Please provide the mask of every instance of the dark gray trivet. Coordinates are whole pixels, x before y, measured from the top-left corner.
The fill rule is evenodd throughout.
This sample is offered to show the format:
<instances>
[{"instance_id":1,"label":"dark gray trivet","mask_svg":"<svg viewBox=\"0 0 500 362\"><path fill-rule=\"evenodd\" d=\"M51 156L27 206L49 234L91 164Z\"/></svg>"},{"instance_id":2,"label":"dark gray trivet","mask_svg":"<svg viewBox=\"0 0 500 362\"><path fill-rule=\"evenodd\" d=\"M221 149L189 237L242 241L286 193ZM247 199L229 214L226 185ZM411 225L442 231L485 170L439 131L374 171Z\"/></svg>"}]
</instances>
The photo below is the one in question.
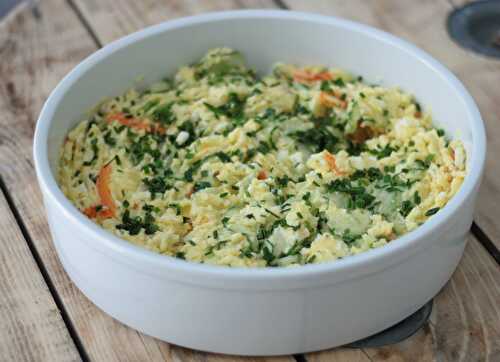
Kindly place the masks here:
<instances>
[{"instance_id":1,"label":"dark gray trivet","mask_svg":"<svg viewBox=\"0 0 500 362\"><path fill-rule=\"evenodd\" d=\"M462 46L482 54L494 57L500 57L500 0L484 0L472 2L462 7L455 9L449 16L447 22L448 32L453 39Z\"/></svg>"},{"instance_id":2,"label":"dark gray trivet","mask_svg":"<svg viewBox=\"0 0 500 362\"><path fill-rule=\"evenodd\" d=\"M367 348L380 347L397 343L402 341L416 333L427 321L432 310L433 301L431 300L416 312L397 324L383 331L371 336L344 346L350 348Z\"/></svg>"},{"instance_id":3,"label":"dark gray trivet","mask_svg":"<svg viewBox=\"0 0 500 362\"><path fill-rule=\"evenodd\" d=\"M0 0L0 18L1 18L8 14L14 7L24 1L22 0Z\"/></svg>"}]
</instances>

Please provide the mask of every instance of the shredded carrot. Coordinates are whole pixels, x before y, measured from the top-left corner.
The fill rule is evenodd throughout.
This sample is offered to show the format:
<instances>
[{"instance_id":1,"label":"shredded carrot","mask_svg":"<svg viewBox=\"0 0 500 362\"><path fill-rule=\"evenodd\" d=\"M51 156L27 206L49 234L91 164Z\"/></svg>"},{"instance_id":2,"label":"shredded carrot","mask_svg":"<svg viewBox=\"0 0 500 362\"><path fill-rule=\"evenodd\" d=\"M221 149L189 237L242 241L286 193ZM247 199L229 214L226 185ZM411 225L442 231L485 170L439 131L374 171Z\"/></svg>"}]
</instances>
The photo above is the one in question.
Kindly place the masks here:
<instances>
[{"instance_id":1,"label":"shredded carrot","mask_svg":"<svg viewBox=\"0 0 500 362\"><path fill-rule=\"evenodd\" d=\"M102 206L105 207L103 210L99 211L98 216L103 218L107 218L114 217L116 213L116 206L112 197L111 191L109 186L112 169L111 163L109 163L101 168L96 182L97 190L100 200Z\"/></svg>"},{"instance_id":2,"label":"shredded carrot","mask_svg":"<svg viewBox=\"0 0 500 362\"><path fill-rule=\"evenodd\" d=\"M95 206L91 206L84 209L83 212L87 217L91 218L95 218L97 215L97 211Z\"/></svg>"},{"instance_id":3,"label":"shredded carrot","mask_svg":"<svg viewBox=\"0 0 500 362\"><path fill-rule=\"evenodd\" d=\"M320 92L320 103L328 107L339 107L343 109L347 108L347 103L345 100L341 99L341 95L337 92L331 93L324 92Z\"/></svg>"},{"instance_id":4,"label":"shredded carrot","mask_svg":"<svg viewBox=\"0 0 500 362\"><path fill-rule=\"evenodd\" d=\"M339 175L343 175L345 173L337 167L336 162L335 156L330 153L331 152L325 151L324 156L324 158L328 165L331 171L332 171Z\"/></svg>"},{"instance_id":5,"label":"shredded carrot","mask_svg":"<svg viewBox=\"0 0 500 362\"><path fill-rule=\"evenodd\" d=\"M114 215L110 209L103 209L99 211L97 211L97 206L90 206L83 210L83 212L87 217L91 218L95 218L97 217L105 219L113 217Z\"/></svg>"},{"instance_id":6,"label":"shredded carrot","mask_svg":"<svg viewBox=\"0 0 500 362\"><path fill-rule=\"evenodd\" d=\"M265 170L260 170L258 174L257 175L257 179L262 180L268 179L267 178L267 174Z\"/></svg>"},{"instance_id":7,"label":"shredded carrot","mask_svg":"<svg viewBox=\"0 0 500 362\"><path fill-rule=\"evenodd\" d=\"M294 81L301 83L308 83L318 81L326 80L330 80L333 78L331 73L327 71L320 72L316 73L312 73L311 71L305 70L298 70L293 73L293 77Z\"/></svg>"},{"instance_id":8,"label":"shredded carrot","mask_svg":"<svg viewBox=\"0 0 500 362\"><path fill-rule=\"evenodd\" d=\"M97 192L100 200L100 204L104 208L98 211L97 210L97 206L90 206L83 210L83 212L87 217L91 218L95 218L97 217L105 219L114 217L116 213L116 206L113 199L109 186L112 168L111 163L109 163L103 167L102 167L97 178L96 182Z\"/></svg>"},{"instance_id":9,"label":"shredded carrot","mask_svg":"<svg viewBox=\"0 0 500 362\"><path fill-rule=\"evenodd\" d=\"M417 118L421 118L422 114L420 111L418 111L414 113L414 116Z\"/></svg>"},{"instance_id":10,"label":"shredded carrot","mask_svg":"<svg viewBox=\"0 0 500 362\"><path fill-rule=\"evenodd\" d=\"M155 132L160 134L162 135L166 133L166 129L163 127L159 125L154 128Z\"/></svg>"},{"instance_id":11,"label":"shredded carrot","mask_svg":"<svg viewBox=\"0 0 500 362\"><path fill-rule=\"evenodd\" d=\"M105 219L111 218L115 216L115 212L110 209L104 209L100 211L99 210L98 215L99 217Z\"/></svg>"},{"instance_id":12,"label":"shredded carrot","mask_svg":"<svg viewBox=\"0 0 500 362\"><path fill-rule=\"evenodd\" d=\"M139 130L144 130L147 132L156 132L162 134L166 133L166 129L160 125L155 126L150 124L145 120L136 118L127 118L124 113L118 112L119 113L114 113L107 116L106 119L109 123L110 122L116 121L125 126Z\"/></svg>"},{"instance_id":13,"label":"shredded carrot","mask_svg":"<svg viewBox=\"0 0 500 362\"><path fill-rule=\"evenodd\" d=\"M151 129L150 125L144 121L140 119L136 118L128 118L122 113L114 113L107 116L106 119L109 122L116 121L123 125L124 125L131 128L139 129L143 129L149 132Z\"/></svg>"}]
</instances>

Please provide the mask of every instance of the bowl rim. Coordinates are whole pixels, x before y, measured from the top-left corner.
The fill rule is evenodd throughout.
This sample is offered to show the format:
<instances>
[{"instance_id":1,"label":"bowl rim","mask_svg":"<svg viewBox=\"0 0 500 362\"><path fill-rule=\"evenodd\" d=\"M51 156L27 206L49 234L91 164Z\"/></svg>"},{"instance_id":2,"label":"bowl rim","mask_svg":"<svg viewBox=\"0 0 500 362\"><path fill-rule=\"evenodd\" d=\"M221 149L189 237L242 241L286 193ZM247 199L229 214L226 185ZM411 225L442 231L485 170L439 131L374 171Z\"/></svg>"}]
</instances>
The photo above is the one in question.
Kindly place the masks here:
<instances>
[{"instance_id":1,"label":"bowl rim","mask_svg":"<svg viewBox=\"0 0 500 362\"><path fill-rule=\"evenodd\" d=\"M481 180L486 154L486 138L484 125L479 111L473 99L462 84L446 67L422 50L410 43L384 31L359 23L335 17L303 12L283 10L234 10L208 13L171 20L148 27L114 41L91 54L70 71L59 83L49 96L42 109L36 125L33 148L33 155L37 177L46 203L51 202L58 206L68 221L85 229L90 233L92 246L111 256L115 256L123 261L128 259L131 264L166 271L173 277L184 274L195 280L200 277L217 279L260 282L267 281L307 279L312 280L326 274L357 271L378 265L382 267L397 256L401 259L424 245L437 228L447 223L458 211L469 196L475 192ZM49 132L55 112L64 95L90 68L118 50L156 34L179 28L188 27L198 24L237 18L291 20L296 20L337 26L387 43L419 59L451 86L467 110L465 117L469 120L472 137L472 159L468 162L469 169L462 185L456 195L435 215L418 228L396 239L384 247L372 249L356 255L330 262L303 265L295 268L254 268L219 266L186 261L173 257L162 255L131 243L102 228L87 218L69 201L60 189L50 168L47 148Z\"/></svg>"}]
</instances>

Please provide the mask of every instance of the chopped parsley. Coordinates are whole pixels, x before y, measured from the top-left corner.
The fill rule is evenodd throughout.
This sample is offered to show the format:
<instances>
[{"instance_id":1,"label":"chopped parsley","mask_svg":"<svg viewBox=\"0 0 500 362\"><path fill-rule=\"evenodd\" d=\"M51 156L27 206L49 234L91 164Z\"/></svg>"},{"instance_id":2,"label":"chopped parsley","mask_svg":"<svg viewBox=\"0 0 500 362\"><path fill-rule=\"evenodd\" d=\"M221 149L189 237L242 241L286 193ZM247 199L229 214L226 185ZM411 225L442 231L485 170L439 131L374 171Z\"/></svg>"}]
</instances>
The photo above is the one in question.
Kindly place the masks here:
<instances>
[{"instance_id":1,"label":"chopped parsley","mask_svg":"<svg viewBox=\"0 0 500 362\"><path fill-rule=\"evenodd\" d=\"M344 242L349 245L353 244L356 240L360 238L360 235L356 235L352 233L351 232L349 229L346 229L343 233L341 237Z\"/></svg>"},{"instance_id":2,"label":"chopped parsley","mask_svg":"<svg viewBox=\"0 0 500 362\"><path fill-rule=\"evenodd\" d=\"M434 207L436 208L432 208L426 211L425 216L431 216L437 213L440 209L439 207Z\"/></svg>"},{"instance_id":3,"label":"chopped parsley","mask_svg":"<svg viewBox=\"0 0 500 362\"><path fill-rule=\"evenodd\" d=\"M417 165L417 169L423 170L427 170L430 166L435 156L432 154L430 154L423 160L418 159L414 161Z\"/></svg>"},{"instance_id":4,"label":"chopped parsley","mask_svg":"<svg viewBox=\"0 0 500 362\"><path fill-rule=\"evenodd\" d=\"M343 79L339 77L340 78L336 78L333 82L333 84L334 84L339 87L345 87L346 84L345 83Z\"/></svg>"},{"instance_id":5,"label":"chopped parsley","mask_svg":"<svg viewBox=\"0 0 500 362\"><path fill-rule=\"evenodd\" d=\"M408 215L412 210L414 208L414 204L409 200L405 200L402 204L400 210L401 215L404 217L408 216Z\"/></svg>"},{"instance_id":6,"label":"chopped parsley","mask_svg":"<svg viewBox=\"0 0 500 362\"><path fill-rule=\"evenodd\" d=\"M151 235L158 231L159 227L154 223L155 221L153 217L150 212L146 212L144 217L137 216L133 217L130 216L130 212L127 208L122 216L122 223L117 225L116 224L116 229L122 230L126 230L131 235L138 235L143 228L146 235Z\"/></svg>"},{"instance_id":7,"label":"chopped parsley","mask_svg":"<svg viewBox=\"0 0 500 362\"><path fill-rule=\"evenodd\" d=\"M204 181L199 181L194 184L193 191L196 192L197 192L204 189L208 188L212 186L210 182Z\"/></svg>"},{"instance_id":8,"label":"chopped parsley","mask_svg":"<svg viewBox=\"0 0 500 362\"><path fill-rule=\"evenodd\" d=\"M320 152L323 150L327 150L332 153L336 152L336 148L338 141L338 139L327 126L323 126L318 125L314 127L304 131L296 131L288 135L293 138L298 142L306 146L311 149L311 151L315 153Z\"/></svg>"},{"instance_id":9,"label":"chopped parsley","mask_svg":"<svg viewBox=\"0 0 500 362\"><path fill-rule=\"evenodd\" d=\"M134 142L133 142L128 150L132 163L135 165L139 164L144 158L146 154L148 154L155 158L161 157L161 153L158 148L154 146L155 141L152 135L146 134Z\"/></svg>"},{"instance_id":10,"label":"chopped parsley","mask_svg":"<svg viewBox=\"0 0 500 362\"><path fill-rule=\"evenodd\" d=\"M99 148L97 144L97 138L93 138L90 143L91 143L91 147L93 154L92 158L90 160L83 162L84 167L85 166L89 166L93 164L94 164L98 157L99 149Z\"/></svg>"},{"instance_id":11,"label":"chopped parsley","mask_svg":"<svg viewBox=\"0 0 500 362\"><path fill-rule=\"evenodd\" d=\"M114 147L116 144L116 139L112 136L111 131L109 131L105 133L103 138L106 144L112 147Z\"/></svg>"},{"instance_id":12,"label":"chopped parsley","mask_svg":"<svg viewBox=\"0 0 500 362\"><path fill-rule=\"evenodd\" d=\"M204 104L215 116L218 120L222 116L226 116L236 125L242 125L244 121L244 113L245 99L240 99L236 93L230 93L228 101L224 104L220 106L214 106L206 102Z\"/></svg>"},{"instance_id":13,"label":"chopped parsley","mask_svg":"<svg viewBox=\"0 0 500 362\"><path fill-rule=\"evenodd\" d=\"M392 153L399 150L398 149L397 147L392 147L392 146L388 144L383 148L382 149L368 150L370 153L377 156L377 159L380 159L391 156Z\"/></svg>"},{"instance_id":14,"label":"chopped parsley","mask_svg":"<svg viewBox=\"0 0 500 362\"><path fill-rule=\"evenodd\" d=\"M157 105L159 104L159 100L158 99L154 99L147 102L145 104L142 108L143 113L147 113L149 111Z\"/></svg>"},{"instance_id":15,"label":"chopped parsley","mask_svg":"<svg viewBox=\"0 0 500 362\"><path fill-rule=\"evenodd\" d=\"M158 107L157 107L153 113L153 119L158 122L164 125L169 125L175 122L176 118L172 110L173 103L168 103L168 104Z\"/></svg>"},{"instance_id":16,"label":"chopped parsley","mask_svg":"<svg viewBox=\"0 0 500 362\"><path fill-rule=\"evenodd\" d=\"M345 179L336 179L327 185L328 192L337 192L347 194L350 198L349 197L347 208L351 209L356 208L369 208L376 198L367 192L365 186L358 186L354 184L350 181Z\"/></svg>"},{"instance_id":17,"label":"chopped parsley","mask_svg":"<svg viewBox=\"0 0 500 362\"><path fill-rule=\"evenodd\" d=\"M142 180L145 185L150 193L151 193L151 197L154 199L157 193L158 194L164 194L167 190L171 188L172 186L168 184L164 178L160 176L156 176L151 178L146 178Z\"/></svg>"}]
</instances>

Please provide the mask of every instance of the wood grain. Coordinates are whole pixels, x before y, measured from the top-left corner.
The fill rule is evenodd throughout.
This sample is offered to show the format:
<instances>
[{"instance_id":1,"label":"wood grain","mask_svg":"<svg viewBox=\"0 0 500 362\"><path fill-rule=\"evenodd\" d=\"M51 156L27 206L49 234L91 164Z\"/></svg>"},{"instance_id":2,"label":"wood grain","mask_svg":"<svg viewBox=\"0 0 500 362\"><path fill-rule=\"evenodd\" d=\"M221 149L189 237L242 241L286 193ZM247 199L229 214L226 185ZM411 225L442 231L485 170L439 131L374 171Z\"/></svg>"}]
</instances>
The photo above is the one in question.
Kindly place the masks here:
<instances>
[{"instance_id":1,"label":"wood grain","mask_svg":"<svg viewBox=\"0 0 500 362\"><path fill-rule=\"evenodd\" d=\"M0 192L0 246L0 361L76 361L81 360L79 354L68 332L54 300L32 255L2 192Z\"/></svg>"},{"instance_id":2,"label":"wood grain","mask_svg":"<svg viewBox=\"0 0 500 362\"><path fill-rule=\"evenodd\" d=\"M78 291L63 270L51 241L31 158L33 133L36 118L44 101L60 79L75 65L90 53L96 50L96 46L70 6L65 2L54 0L44 0L35 11L27 8L2 22L0 32L0 73L2 77L0 81L0 171L39 254L76 330L83 347L91 360L102 361L147 361L195 359L213 361L224 359L220 356L191 352L177 347L173 349L167 344L141 334L124 326L99 310ZM258 359L259 361L291 361L291 358Z\"/></svg>"},{"instance_id":3,"label":"wood grain","mask_svg":"<svg viewBox=\"0 0 500 362\"><path fill-rule=\"evenodd\" d=\"M428 52L454 72L463 83L475 99L479 107L487 128L488 150L485 175L478 201L475 221L500 249L500 226L496 216L500 214L500 203L497 197L491 197L500 193L500 158L497 156L500 152L500 93L497 88L500 83L500 61L473 53L460 47L449 38L446 29L446 17L453 7L449 0L385 0L375 1L353 0L349 1L335 0L317 0L312 2L305 0L285 0L284 2L290 9L317 12L322 14L340 16L380 28L412 42Z\"/></svg>"},{"instance_id":4,"label":"wood grain","mask_svg":"<svg viewBox=\"0 0 500 362\"><path fill-rule=\"evenodd\" d=\"M120 37L141 29L161 22L170 19L212 11L231 10L249 8L275 8L274 2L267 0L224 0L194 1L172 0L168 1L148 0L140 2L132 0L122 0L118 2L110 0L72 0L77 9L78 9L95 33L96 37L101 44L105 44Z\"/></svg>"}]
</instances>

